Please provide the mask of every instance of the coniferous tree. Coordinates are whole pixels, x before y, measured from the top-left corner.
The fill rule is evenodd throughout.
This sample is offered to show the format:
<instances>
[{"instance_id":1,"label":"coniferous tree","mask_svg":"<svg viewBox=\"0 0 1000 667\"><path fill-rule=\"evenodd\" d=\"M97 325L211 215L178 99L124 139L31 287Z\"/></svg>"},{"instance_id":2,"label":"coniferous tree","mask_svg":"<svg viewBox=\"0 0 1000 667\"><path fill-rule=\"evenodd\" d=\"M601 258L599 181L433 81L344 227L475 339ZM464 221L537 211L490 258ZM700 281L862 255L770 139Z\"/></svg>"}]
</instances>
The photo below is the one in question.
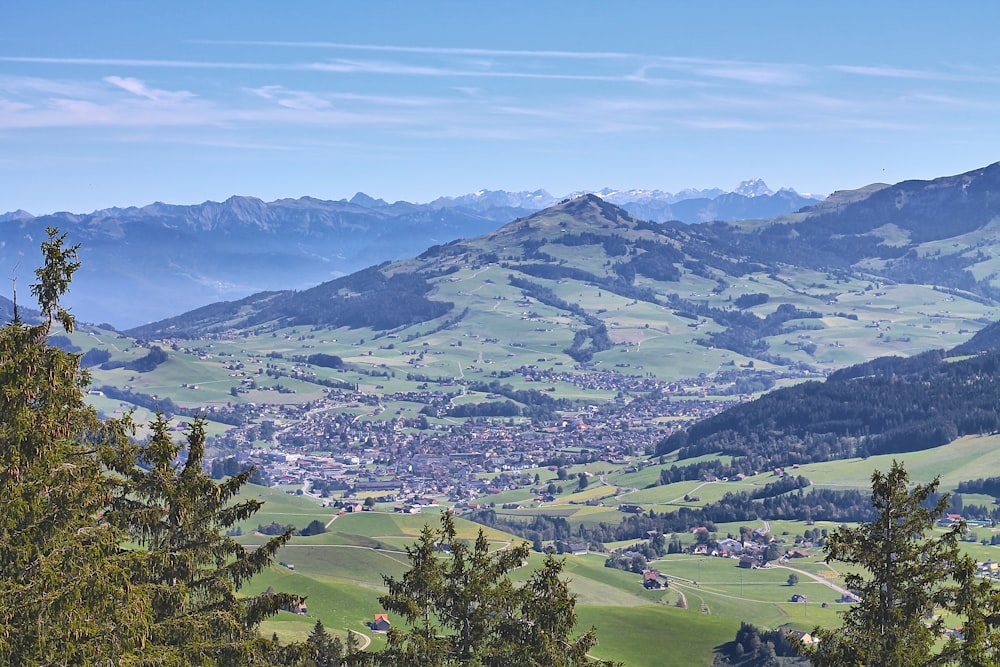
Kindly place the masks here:
<instances>
[{"instance_id":1,"label":"coniferous tree","mask_svg":"<svg viewBox=\"0 0 1000 667\"><path fill-rule=\"evenodd\" d=\"M930 503L939 480L909 488L909 478L903 466L895 461L888 474L877 471L872 476L872 502L877 518L852 528L842 527L828 536L824 549L828 559L853 564L858 570L845 577L846 587L859 593L859 602L844 613L841 628L814 630L818 643L799 647L815 666L876 665L887 667L915 667L925 665L997 665L1000 658L997 625L998 597L988 581L975 578L975 561L960 551L957 543L965 527L960 521L938 536L929 535L934 524L948 509L947 494ZM953 637L943 642L944 621L941 612L951 612L965 617L963 642Z\"/></svg>"},{"instance_id":2,"label":"coniferous tree","mask_svg":"<svg viewBox=\"0 0 1000 667\"><path fill-rule=\"evenodd\" d=\"M253 596L237 595L242 585L273 562L276 551L292 537L291 528L251 551L224 533L259 510L261 502L255 499L235 501L236 494L249 479L250 469L221 481L213 480L202 465L205 445L204 420L197 418L189 425L184 445L171 440L167 421L159 414L151 424L151 436L136 448L136 465L127 468L108 517L127 529L136 545L136 579L149 587L153 595L151 645L163 647L165 653L180 664L237 665L263 664L269 646L259 637L258 628L261 622L299 599L292 595L271 592ZM187 454L182 464L177 462L182 453Z\"/></svg>"},{"instance_id":3,"label":"coniferous tree","mask_svg":"<svg viewBox=\"0 0 1000 667\"><path fill-rule=\"evenodd\" d=\"M563 562L549 554L543 567L522 585L515 585L508 575L526 561L531 548L526 543L492 551L482 530L472 545L458 538L453 518L445 512L438 530L425 526L417 543L407 549L412 567L399 579L384 577L389 593L379 599L385 610L400 615L409 627L405 631L394 627L388 634L388 647L377 656L379 664L424 666L428 667L462 665L517 667L570 667L587 664L611 664L588 659L587 651L597 643L593 630L574 639L575 601L561 575Z\"/></svg>"},{"instance_id":4,"label":"coniferous tree","mask_svg":"<svg viewBox=\"0 0 1000 667\"><path fill-rule=\"evenodd\" d=\"M569 591L568 582L561 576L564 563L549 552L542 567L534 572L522 589L520 607L522 622L518 625L519 631L515 645L516 651L525 658L532 667L570 667L589 664L610 665L606 662L588 660L587 652L598 643L594 627L578 637L571 636L576 623L575 598Z\"/></svg>"},{"instance_id":5,"label":"coniferous tree","mask_svg":"<svg viewBox=\"0 0 1000 667\"><path fill-rule=\"evenodd\" d=\"M234 496L250 475L250 470L215 484L203 470L204 423L197 419L188 431L186 462L173 464L182 447L171 442L162 417L153 422L153 434L144 445L136 445L131 418L102 420L83 400L82 388L90 382L77 357L46 342L56 322L72 334L75 319L59 303L79 265L76 246L65 247L65 236L50 227L42 247L44 262L31 289L41 308L41 324L24 323L15 304L13 321L0 330L0 665L254 665L267 655L274 664L286 664L299 647L281 647L258 636L259 622L296 597L278 593L240 598L239 587L273 560L274 553L291 535L287 532L251 552L222 533L260 508L258 500L237 502Z\"/></svg>"},{"instance_id":6,"label":"coniferous tree","mask_svg":"<svg viewBox=\"0 0 1000 667\"><path fill-rule=\"evenodd\" d=\"M142 589L132 589L130 559L118 549L126 534L100 517L112 495L103 464L124 441L127 425L120 421L101 422L94 411L83 402L81 389L89 378L80 368L78 358L46 343L56 320L69 333L74 329L73 317L59 304L77 267L76 247L64 247L65 237L49 227L48 240L42 243L44 265L36 271L37 283L31 286L42 310L42 324L31 326L20 319L16 305L14 320L0 330L0 664L118 664L128 662L141 647L148 623ZM133 600L123 599L123 592L132 590Z\"/></svg>"},{"instance_id":7,"label":"coniferous tree","mask_svg":"<svg viewBox=\"0 0 1000 667\"><path fill-rule=\"evenodd\" d=\"M306 641L309 652L310 661L317 667L339 667L340 656L336 657L337 662L334 662L333 647L333 642L331 637L327 632L321 620L317 620L311 633Z\"/></svg>"}]
</instances>

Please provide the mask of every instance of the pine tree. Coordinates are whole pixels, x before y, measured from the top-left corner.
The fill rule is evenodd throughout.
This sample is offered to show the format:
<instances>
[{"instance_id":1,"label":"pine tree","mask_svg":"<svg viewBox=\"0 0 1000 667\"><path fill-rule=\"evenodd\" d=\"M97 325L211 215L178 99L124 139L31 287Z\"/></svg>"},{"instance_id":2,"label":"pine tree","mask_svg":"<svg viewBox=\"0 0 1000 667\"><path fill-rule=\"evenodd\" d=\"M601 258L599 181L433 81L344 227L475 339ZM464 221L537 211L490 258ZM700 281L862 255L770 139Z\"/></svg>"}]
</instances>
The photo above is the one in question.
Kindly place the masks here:
<instances>
[{"instance_id":1,"label":"pine tree","mask_svg":"<svg viewBox=\"0 0 1000 667\"><path fill-rule=\"evenodd\" d=\"M89 380L74 356L46 343L56 320L69 332L73 331L74 319L59 303L77 267L76 247L65 247L65 237L49 227L43 247L44 262L31 289L41 307L42 324L30 325L20 319L16 304L14 321L0 329L0 664L127 664L140 648L147 631L147 600L132 585L131 558L118 549L126 534L101 517L111 498L111 485L103 465L124 442L128 423L110 420L104 422L83 402L81 389Z\"/></svg>"},{"instance_id":2,"label":"pine tree","mask_svg":"<svg viewBox=\"0 0 1000 667\"><path fill-rule=\"evenodd\" d=\"M573 667L579 665L610 665L606 662L588 660L587 652L598 643L594 628L575 638L571 635L576 624L575 599L570 593L567 581L562 576L563 562L549 552L542 567L533 574L521 590L520 610L523 621L519 625L519 632L514 647L517 652L526 662L520 663L538 667Z\"/></svg>"},{"instance_id":3,"label":"pine tree","mask_svg":"<svg viewBox=\"0 0 1000 667\"><path fill-rule=\"evenodd\" d=\"M135 444L131 418L102 420L83 400L82 388L90 381L78 358L46 343L56 323L72 334L75 319L60 303L78 266L76 247L65 246L65 236L50 228L42 245L44 262L31 289L41 308L41 324L26 324L15 303L14 320L0 330L0 665L247 665L293 658L298 651L258 637L258 624L294 597L283 594L238 597L239 587L268 564L289 535L282 535L251 552L220 532L251 516L260 506L259 501L236 501L235 495L248 478L249 470L216 485L201 468L204 451L204 422L196 419L188 433L185 464L173 465L182 448L170 441L165 420L154 421L152 437L143 445Z\"/></svg>"},{"instance_id":4,"label":"pine tree","mask_svg":"<svg viewBox=\"0 0 1000 667\"><path fill-rule=\"evenodd\" d=\"M949 506L947 494L930 502L940 480L909 488L909 478L903 466L895 461L888 473L875 472L872 477L872 502L877 518L852 528L842 527L830 535L824 548L828 559L852 564L859 570L845 577L846 587L859 593L860 601L843 614L842 628L814 630L818 644L799 647L815 666L876 665L883 667L913 667L925 665L998 665L1000 643L996 625L997 596L988 581L975 579L975 562L959 550L958 541L965 527L960 521L938 536L928 534ZM965 617L965 641L942 640L944 625L942 612L952 612Z\"/></svg>"},{"instance_id":5,"label":"pine tree","mask_svg":"<svg viewBox=\"0 0 1000 667\"><path fill-rule=\"evenodd\" d=\"M438 530L425 526L417 543L407 549L412 567L399 579L383 577L389 592L379 599L385 609L402 617L409 629L392 628L388 636L388 647L378 656L379 664L429 667L459 665L518 667L569 667L606 663L591 661L586 654L597 642L593 630L573 639L575 601L561 575L563 563L550 554L542 568L521 585L515 585L508 575L526 562L530 549L527 543L492 551L482 530L472 545L458 538L453 518L445 512Z\"/></svg>"},{"instance_id":6,"label":"pine tree","mask_svg":"<svg viewBox=\"0 0 1000 667\"><path fill-rule=\"evenodd\" d=\"M333 654L333 644L332 639L325 629L321 620L317 620L311 633L306 641L309 651L309 658L316 667L339 667L340 659L339 655L335 658Z\"/></svg>"},{"instance_id":7,"label":"pine tree","mask_svg":"<svg viewBox=\"0 0 1000 667\"><path fill-rule=\"evenodd\" d=\"M188 427L184 444L171 441L168 422L160 415L152 422L150 438L136 448L136 465L121 468L123 475L109 518L127 530L135 543L136 581L149 587L152 595L152 633L149 641L150 651L159 646L166 658L187 665L241 665L266 664L265 656L272 647L258 635L259 623L300 599L295 596L274 592L251 596L237 595L242 585L273 562L276 551L292 537L291 528L251 551L224 533L259 510L261 502L255 499L235 501L237 493L250 477L251 469L219 481L213 480L203 467L205 440L204 421L196 417ZM183 464L176 462L184 452Z\"/></svg>"}]
</instances>

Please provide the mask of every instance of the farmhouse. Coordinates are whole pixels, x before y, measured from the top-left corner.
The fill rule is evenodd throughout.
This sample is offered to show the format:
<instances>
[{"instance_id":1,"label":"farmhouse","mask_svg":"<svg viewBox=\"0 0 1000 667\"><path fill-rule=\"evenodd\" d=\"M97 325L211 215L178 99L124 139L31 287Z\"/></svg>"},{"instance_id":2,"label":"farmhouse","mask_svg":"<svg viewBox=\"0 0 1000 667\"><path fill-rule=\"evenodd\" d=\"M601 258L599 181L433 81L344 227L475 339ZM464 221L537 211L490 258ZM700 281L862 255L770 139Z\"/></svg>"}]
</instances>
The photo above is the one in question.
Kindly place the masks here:
<instances>
[{"instance_id":1,"label":"farmhouse","mask_svg":"<svg viewBox=\"0 0 1000 667\"><path fill-rule=\"evenodd\" d=\"M660 590L663 586L659 579L660 574L658 570L654 569L650 569L643 572L643 585L646 589L655 590Z\"/></svg>"},{"instance_id":2,"label":"farmhouse","mask_svg":"<svg viewBox=\"0 0 1000 667\"><path fill-rule=\"evenodd\" d=\"M374 614L374 619L371 625L371 629L377 632L386 632L392 627L387 614L381 613Z\"/></svg>"}]
</instances>

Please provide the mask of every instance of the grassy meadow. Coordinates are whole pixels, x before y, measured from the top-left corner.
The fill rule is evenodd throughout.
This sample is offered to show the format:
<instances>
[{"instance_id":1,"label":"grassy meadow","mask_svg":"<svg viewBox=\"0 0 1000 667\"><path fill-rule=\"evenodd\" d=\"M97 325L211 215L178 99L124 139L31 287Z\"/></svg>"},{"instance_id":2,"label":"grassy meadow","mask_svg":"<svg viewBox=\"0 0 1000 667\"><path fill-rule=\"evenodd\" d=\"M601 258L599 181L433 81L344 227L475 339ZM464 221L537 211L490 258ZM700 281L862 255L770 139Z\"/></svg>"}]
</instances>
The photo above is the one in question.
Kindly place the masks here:
<instances>
[{"instance_id":1,"label":"grassy meadow","mask_svg":"<svg viewBox=\"0 0 1000 667\"><path fill-rule=\"evenodd\" d=\"M849 569L841 563L824 563L822 548L804 548L805 556L758 569L739 568L737 559L675 554L649 564L668 578L669 586L660 590L644 590L640 575L604 567L604 554L565 555L565 574L577 599L578 629L596 627L601 643L591 654L631 665L711 665L713 648L732 639L742 619L769 628L785 627L804 630L838 624L842 578ZM369 512L338 517L325 535L294 539L278 556L296 568L278 567L254 580L250 592L272 587L310 596L308 618L283 613L264 628L290 640L307 635L312 618L321 618L326 626L341 633L352 631L372 635L364 623L380 610L376 599L383 591L381 575L398 576L407 569L405 546L412 543L425 523L436 525L437 514L403 515ZM555 503L497 513L528 518L535 513L565 516L572 526L621 521L616 502L640 502L663 512L682 504L697 505L719 499L726 491L746 490L774 479L768 472L737 483L683 483L651 487L660 465L629 473L603 463L606 486L596 476L585 491L562 494ZM902 457L915 482L926 482L940 475L943 490L998 468L997 436L962 439L943 447ZM796 472L810 478L817 486L868 489L872 470L889 468L892 456L804 465ZM268 504L260 515L286 524L313 516L331 516L311 499L254 488ZM765 528L788 549L800 547L796 539L806 531L837 530L832 522L758 521L748 527ZM962 548L979 561L1000 558L1000 547L982 545L997 529L976 526L975 541L962 542ZM518 538L488 528L485 533L499 547ZM579 503L615 491L622 495L605 499L607 506L588 506ZM459 519L460 534L471 539L481 527ZM716 535L739 534L741 524L719 524ZM513 574L521 580L541 561L535 554L526 567ZM694 544L693 536L680 534L683 545ZM993 502L987 498L970 497L967 502ZM683 496L698 495L698 502L684 502ZM792 602L792 595L805 596L805 601ZM790 585L788 576L794 573L799 581ZM538 470L543 481L552 471ZM635 540L606 546L626 547ZM243 539L251 544L255 538L248 534ZM375 648L382 638L373 636Z\"/></svg>"}]
</instances>

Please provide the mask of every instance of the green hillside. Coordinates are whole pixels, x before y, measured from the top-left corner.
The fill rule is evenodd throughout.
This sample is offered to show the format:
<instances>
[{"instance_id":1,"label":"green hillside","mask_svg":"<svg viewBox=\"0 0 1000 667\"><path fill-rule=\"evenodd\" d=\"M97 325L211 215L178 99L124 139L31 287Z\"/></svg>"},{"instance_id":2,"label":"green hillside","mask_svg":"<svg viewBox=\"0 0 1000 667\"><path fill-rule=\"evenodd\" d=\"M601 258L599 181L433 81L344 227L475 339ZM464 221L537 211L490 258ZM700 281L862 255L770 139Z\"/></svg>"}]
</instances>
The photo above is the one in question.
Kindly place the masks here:
<instances>
[{"instance_id":1,"label":"green hillside","mask_svg":"<svg viewBox=\"0 0 1000 667\"><path fill-rule=\"evenodd\" d=\"M599 658L623 661L627 665L711 665L713 650L732 639L741 621L750 621L759 627L809 630L817 625L837 625L842 593L835 588L848 569L825 565L820 547L801 547L798 542L805 531L835 530L837 523L761 520L749 522L751 528L768 528L783 549L802 549L807 557L761 569L738 568L738 560L675 553L648 563L666 576L669 586L660 590L644 590L641 575L605 567L605 554L565 555L565 573L577 598L578 629L597 627L600 644L591 653ZM370 636L376 647L385 639L365 626L380 609L376 598L385 592L381 575L399 577L407 566L405 550L425 523L435 524L436 516L365 512L337 517L326 534L307 538L296 537L277 554L283 564L254 579L246 592L259 593L268 587L308 596L308 616L283 613L263 626L286 640L305 638L317 618L333 633L357 632ZM940 474L947 489L983 470L998 468L995 437L965 440L902 457L916 482L924 482ZM820 488L868 488L872 470L890 467L891 456L807 464L798 469ZM283 522L328 513L312 499L250 486L246 492L266 500L260 516ZM458 519L459 534L470 540L482 528L498 548L519 538ZM643 504L667 511L683 504L670 500L683 489L660 486L660 500L650 499ZM963 542L963 548L979 560L997 559L999 547ZM734 485L717 482L698 486L702 506ZM740 531L740 524L718 524L715 534L720 538ZM999 528L977 527L974 532L979 542L998 534ZM572 524L586 523L586 510L569 516ZM535 555L521 572L525 574L540 563L540 555ZM688 546L695 544L693 536L681 533L678 537ZM643 473L618 473L623 483ZM799 582L792 587L787 582L791 572L798 573ZM793 595L806 595L807 603L790 601ZM538 512L557 516L556 506ZM248 533L241 540L252 544L256 539ZM747 483L759 487L765 479Z\"/></svg>"}]
</instances>

